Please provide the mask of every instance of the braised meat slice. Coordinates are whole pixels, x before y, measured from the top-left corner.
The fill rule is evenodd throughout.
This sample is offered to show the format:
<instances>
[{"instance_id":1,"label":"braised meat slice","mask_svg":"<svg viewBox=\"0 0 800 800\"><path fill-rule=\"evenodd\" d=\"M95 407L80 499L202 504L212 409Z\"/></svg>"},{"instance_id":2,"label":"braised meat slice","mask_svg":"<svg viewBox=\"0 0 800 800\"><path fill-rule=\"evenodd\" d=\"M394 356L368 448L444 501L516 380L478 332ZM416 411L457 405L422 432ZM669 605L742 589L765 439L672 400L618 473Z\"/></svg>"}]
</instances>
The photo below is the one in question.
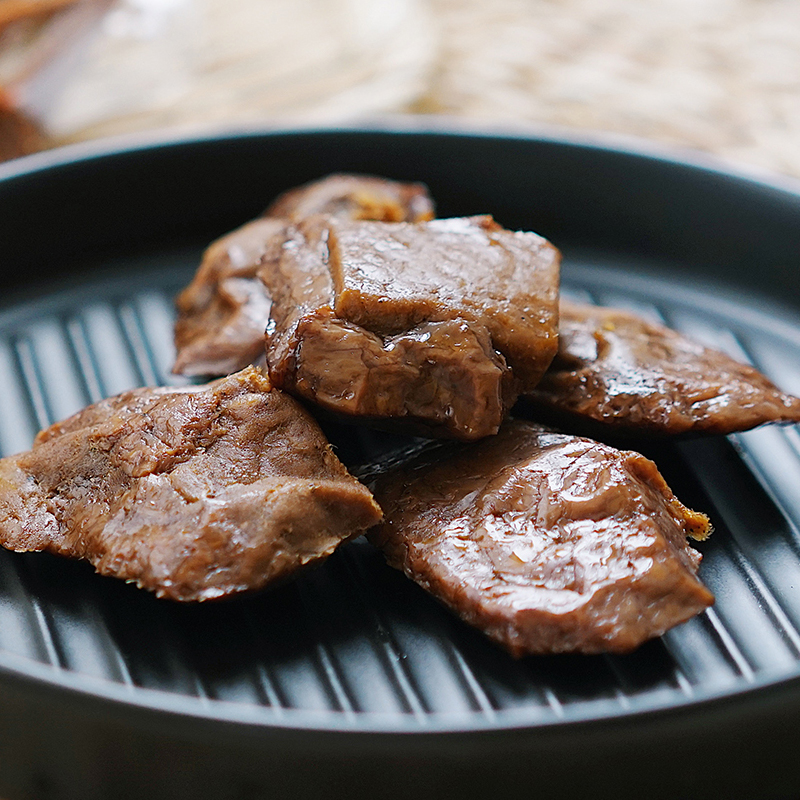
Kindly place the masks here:
<instances>
[{"instance_id":1,"label":"braised meat slice","mask_svg":"<svg viewBox=\"0 0 800 800\"><path fill-rule=\"evenodd\" d=\"M668 328L650 323L629 312L561 301L559 352L542 380L526 398L540 418L599 435L600 430L651 435L722 434L745 430L767 422L800 421L800 399L783 393L754 367L739 363L723 353L705 347Z\"/></svg>"},{"instance_id":2,"label":"braised meat slice","mask_svg":"<svg viewBox=\"0 0 800 800\"><path fill-rule=\"evenodd\" d=\"M473 440L496 432L521 387L534 387L556 352L559 253L549 242L534 233L506 231L488 216L415 223L388 223L314 217L291 229L279 260L265 264L259 273L273 299L267 338L267 361L274 384L334 412L356 417L402 423L440 435Z\"/></svg>"},{"instance_id":3,"label":"braised meat slice","mask_svg":"<svg viewBox=\"0 0 800 800\"><path fill-rule=\"evenodd\" d=\"M282 195L268 208L263 217L247 224L216 241L206 251L193 281L177 297L178 318L175 328L176 360L172 371L186 375L213 375L233 372L263 357L265 328L269 317L270 296L256 274L262 262L277 257L284 240L286 225L320 213L356 219L372 219L390 221L414 221L432 219L433 205L423 184L401 183L375 177L338 174L291 190Z\"/></svg>"},{"instance_id":4,"label":"braised meat slice","mask_svg":"<svg viewBox=\"0 0 800 800\"><path fill-rule=\"evenodd\" d=\"M312 418L292 399L273 388L259 369L251 368L204 386L134 390L96 404L40 433L30 451L0 460L0 544L15 551L46 551L91 562L100 573L132 581L162 597L182 601L209 600L264 587L328 556L338 545L378 521L381 513L367 489L346 472Z\"/></svg>"},{"instance_id":5,"label":"braised meat slice","mask_svg":"<svg viewBox=\"0 0 800 800\"><path fill-rule=\"evenodd\" d=\"M288 191L278 197L268 208L264 215L282 218L295 223L317 214L327 214L352 219L375 220L389 222L414 222L434 219L434 206L425 186L420 183L404 183L373 176L346 174L333 174L324 179L312 182Z\"/></svg>"},{"instance_id":6,"label":"braised meat slice","mask_svg":"<svg viewBox=\"0 0 800 800\"><path fill-rule=\"evenodd\" d=\"M497 435L472 444L434 444L408 460L386 465L370 483L385 519L367 537L384 552L390 564L401 570L466 620L518 657L529 654L626 652L704 610L714 598L696 576L701 555L687 545L686 536L703 539L710 530L708 518L681 505L651 461L633 451L620 451L591 440L549 431L525 422L507 420Z\"/></svg>"}]
</instances>

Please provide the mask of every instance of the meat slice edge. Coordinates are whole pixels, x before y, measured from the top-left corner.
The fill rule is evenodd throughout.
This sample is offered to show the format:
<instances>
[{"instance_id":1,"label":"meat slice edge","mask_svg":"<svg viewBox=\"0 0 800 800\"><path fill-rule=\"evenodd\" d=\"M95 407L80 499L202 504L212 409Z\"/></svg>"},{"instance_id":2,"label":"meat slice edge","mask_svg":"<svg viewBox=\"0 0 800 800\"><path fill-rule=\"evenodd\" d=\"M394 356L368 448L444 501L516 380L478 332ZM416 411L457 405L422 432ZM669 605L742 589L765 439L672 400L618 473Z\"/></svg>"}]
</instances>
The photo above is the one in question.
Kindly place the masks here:
<instances>
[{"instance_id":1,"label":"meat slice edge","mask_svg":"<svg viewBox=\"0 0 800 800\"><path fill-rule=\"evenodd\" d=\"M162 597L182 601L210 600L257 589L282 581L303 567L325 558L341 543L357 535L380 519L380 511L367 489L346 471L312 418L290 397L272 388L260 370L250 368L205 386L134 390L96 404L40 433L32 450L0 460L0 544L15 551L46 551L91 562L100 573L132 581Z\"/></svg>"},{"instance_id":2,"label":"meat slice edge","mask_svg":"<svg viewBox=\"0 0 800 800\"><path fill-rule=\"evenodd\" d=\"M633 451L620 451L594 441L555 432L517 420L506 420L498 435L473 444L431 446L408 460L379 468L369 484L384 512L384 520L367 535L389 561L463 618L517 657L529 654L627 652L697 614L713 602L713 596L696 576L701 555L688 545L686 535L702 539L710 532L709 518L680 504L652 462Z\"/></svg>"}]
</instances>

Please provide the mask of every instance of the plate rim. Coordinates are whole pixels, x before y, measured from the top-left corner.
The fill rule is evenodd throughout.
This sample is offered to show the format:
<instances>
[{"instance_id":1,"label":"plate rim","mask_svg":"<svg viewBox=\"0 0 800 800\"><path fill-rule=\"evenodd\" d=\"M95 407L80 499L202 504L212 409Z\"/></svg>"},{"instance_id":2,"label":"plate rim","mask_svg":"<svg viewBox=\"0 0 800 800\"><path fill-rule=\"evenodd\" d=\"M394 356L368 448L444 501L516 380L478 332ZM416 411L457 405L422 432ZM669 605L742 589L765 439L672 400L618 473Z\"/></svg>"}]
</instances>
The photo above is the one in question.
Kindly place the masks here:
<instances>
[{"instance_id":1,"label":"plate rim","mask_svg":"<svg viewBox=\"0 0 800 800\"><path fill-rule=\"evenodd\" d=\"M631 709L623 709L612 699L600 698L581 705L580 719L548 713L551 719L531 720L530 708L496 710L492 719L479 712L443 712L426 714L422 726L414 714L276 708L203 698L117 683L30 659L7 651L0 651L0 678L28 691L47 690L64 693L64 699L82 703L99 702L113 714L133 708L154 713L163 720L202 720L257 729L304 731L323 733L442 735L520 730L549 730L601 725L647 717L690 716L746 698L757 700L779 690L800 694L800 674L766 674L743 686L707 691L676 704L673 700L659 700ZM462 119L426 116L376 119L352 125L306 126L291 124L240 127L206 131L156 131L111 137L59 147L0 164L0 186L40 174L121 156L132 156L166 148L178 149L205 144L229 147L242 140L282 138L299 136L384 135L401 136L433 135L443 137L555 144L612 153L625 158L643 159L725 177L756 187L768 188L800 199L800 180L766 170L735 164L704 152L655 143L635 137L549 125L488 125Z\"/></svg>"},{"instance_id":2,"label":"plate rim","mask_svg":"<svg viewBox=\"0 0 800 800\"><path fill-rule=\"evenodd\" d=\"M247 139L307 135L369 134L414 135L530 141L566 145L675 164L789 193L800 198L800 178L724 157L690 146L663 143L632 135L600 130L582 129L548 123L514 122L491 123L482 120L441 115L380 115L359 121L332 125L307 125L292 121L233 126L197 126L187 129L181 128L148 130L65 144L0 163L0 183L46 170L98 159L160 149Z\"/></svg>"}]
</instances>

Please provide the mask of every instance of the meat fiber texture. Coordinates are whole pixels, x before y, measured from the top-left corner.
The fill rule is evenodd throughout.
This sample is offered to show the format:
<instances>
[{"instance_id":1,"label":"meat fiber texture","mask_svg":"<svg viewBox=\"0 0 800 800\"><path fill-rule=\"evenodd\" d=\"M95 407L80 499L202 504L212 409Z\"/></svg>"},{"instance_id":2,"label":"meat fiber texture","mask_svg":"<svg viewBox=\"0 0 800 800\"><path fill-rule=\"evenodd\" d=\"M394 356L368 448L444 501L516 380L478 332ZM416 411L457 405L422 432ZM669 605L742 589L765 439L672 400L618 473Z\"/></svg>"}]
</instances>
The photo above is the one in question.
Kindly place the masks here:
<instances>
[{"instance_id":1,"label":"meat fiber texture","mask_svg":"<svg viewBox=\"0 0 800 800\"><path fill-rule=\"evenodd\" d=\"M489 215L414 223L384 223L325 217L312 217L292 228L278 260L266 263L259 273L273 299L267 338L267 361L273 383L330 411L364 420L380 421L439 436L474 440L495 433L521 389L534 386L556 353L559 251L537 233L505 231Z\"/></svg>"},{"instance_id":2,"label":"meat fiber texture","mask_svg":"<svg viewBox=\"0 0 800 800\"><path fill-rule=\"evenodd\" d=\"M529 654L626 652L701 612L713 602L713 596L697 577L700 554L687 545L687 535L700 540L711 532L708 517L685 507L674 495L652 462L633 451L621 451L588 439L554 432L524 422L508 419L498 435L477 443L434 445L409 459L384 466L370 484L384 512L384 521L369 533L369 540L383 550L390 564L401 570L467 621L518 657Z\"/></svg>"},{"instance_id":3,"label":"meat fiber texture","mask_svg":"<svg viewBox=\"0 0 800 800\"><path fill-rule=\"evenodd\" d=\"M210 245L193 280L177 297L178 318L175 327L176 360L173 369L175 373L187 375L223 375L240 369L264 357L264 332L269 318L270 296L256 274L263 262L277 257L284 240L287 225L320 213L349 218L395 221L432 219L433 205L424 186L413 183L401 183L376 177L338 174L288 191L275 200L261 218L248 223Z\"/></svg>"},{"instance_id":4,"label":"meat fiber texture","mask_svg":"<svg viewBox=\"0 0 800 800\"><path fill-rule=\"evenodd\" d=\"M739 363L723 353L701 345L668 328L651 323L629 312L561 301L559 352L542 380L526 398L543 420L601 436L602 431L620 434L661 436L666 435L723 434L749 429L767 422L800 422L800 400L779 390L771 381L753 367Z\"/></svg>"},{"instance_id":5,"label":"meat fiber texture","mask_svg":"<svg viewBox=\"0 0 800 800\"><path fill-rule=\"evenodd\" d=\"M182 601L209 600L264 587L330 555L340 544L380 520L380 511L366 488L346 472L312 418L291 398L272 388L261 371L253 367L205 386L133 390L91 406L39 433L32 450L0 460L0 544L15 551L46 551L91 562L99 572L137 583L161 597Z\"/></svg>"}]
</instances>

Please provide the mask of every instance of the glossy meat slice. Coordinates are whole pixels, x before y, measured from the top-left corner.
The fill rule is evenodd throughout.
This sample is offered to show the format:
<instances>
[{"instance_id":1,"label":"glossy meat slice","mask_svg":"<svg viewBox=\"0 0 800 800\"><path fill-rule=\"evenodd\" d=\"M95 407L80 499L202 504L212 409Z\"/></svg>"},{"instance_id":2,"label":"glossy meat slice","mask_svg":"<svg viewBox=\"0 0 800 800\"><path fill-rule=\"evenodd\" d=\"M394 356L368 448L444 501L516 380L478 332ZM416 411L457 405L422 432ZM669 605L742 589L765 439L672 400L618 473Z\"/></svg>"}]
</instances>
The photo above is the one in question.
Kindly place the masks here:
<instances>
[{"instance_id":1,"label":"glossy meat slice","mask_svg":"<svg viewBox=\"0 0 800 800\"><path fill-rule=\"evenodd\" d=\"M304 566L325 558L340 544L380 519L380 512L367 489L346 472L312 418L294 400L273 388L259 369L251 368L204 386L134 390L96 404L40 433L31 451L0 460L0 544L15 551L45 551L90 561L100 573L135 582L162 597L183 601L208 600L260 588L283 579Z\"/></svg>"},{"instance_id":2,"label":"glossy meat slice","mask_svg":"<svg viewBox=\"0 0 800 800\"><path fill-rule=\"evenodd\" d=\"M367 535L385 553L388 561L517 657L528 654L626 652L697 614L713 602L713 597L696 576L700 555L687 544L686 536L703 539L710 530L708 518L681 505L651 461L633 451L620 451L588 439L557 433L521 421L507 420L499 434L477 443L433 446L407 461L388 465L370 484L384 512L384 521Z\"/></svg>"},{"instance_id":3,"label":"glossy meat slice","mask_svg":"<svg viewBox=\"0 0 800 800\"><path fill-rule=\"evenodd\" d=\"M267 341L267 361L274 384L327 408L350 416L407 424L440 435L471 439L495 433L521 387L533 386L549 364L557 349L558 250L535 233L506 231L487 216L416 223L381 223L315 217L293 228L278 261L266 264L259 273L273 298Z\"/></svg>"},{"instance_id":4,"label":"glossy meat slice","mask_svg":"<svg viewBox=\"0 0 800 800\"><path fill-rule=\"evenodd\" d=\"M723 353L705 347L670 329L652 323L625 311L561 301L559 352L545 376L527 398L540 418L597 434L604 429L621 433L660 435L695 434L722 434L745 430L767 422L800 421L800 399L782 392L754 367L739 363Z\"/></svg>"},{"instance_id":5,"label":"glossy meat slice","mask_svg":"<svg viewBox=\"0 0 800 800\"><path fill-rule=\"evenodd\" d=\"M263 356L264 332L269 316L270 296L256 274L263 262L276 258L284 241L286 224L298 222L310 215L322 213L356 219L372 219L390 221L417 221L433 218L433 205L423 184L401 183L371 176L337 174L291 190L283 194L268 208L263 217L248 223L213 243L205 252L200 266L192 281L177 297L178 318L175 328L176 357L173 372L186 375L205 375L226 374L242 368Z\"/></svg>"}]
</instances>

